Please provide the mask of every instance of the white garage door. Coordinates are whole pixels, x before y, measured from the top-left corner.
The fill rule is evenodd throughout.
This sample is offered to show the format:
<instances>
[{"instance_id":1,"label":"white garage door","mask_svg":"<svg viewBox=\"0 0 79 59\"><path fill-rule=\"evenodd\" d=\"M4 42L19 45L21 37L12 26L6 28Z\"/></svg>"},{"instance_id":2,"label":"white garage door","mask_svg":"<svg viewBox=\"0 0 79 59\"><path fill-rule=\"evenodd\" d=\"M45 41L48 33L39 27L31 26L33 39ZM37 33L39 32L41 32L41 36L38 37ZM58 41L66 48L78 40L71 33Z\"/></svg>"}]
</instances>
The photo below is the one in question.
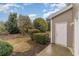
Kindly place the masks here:
<instances>
[{"instance_id":1,"label":"white garage door","mask_svg":"<svg viewBox=\"0 0 79 59\"><path fill-rule=\"evenodd\" d=\"M59 44L63 46L67 47L67 23L56 23L55 26L55 43Z\"/></svg>"}]
</instances>

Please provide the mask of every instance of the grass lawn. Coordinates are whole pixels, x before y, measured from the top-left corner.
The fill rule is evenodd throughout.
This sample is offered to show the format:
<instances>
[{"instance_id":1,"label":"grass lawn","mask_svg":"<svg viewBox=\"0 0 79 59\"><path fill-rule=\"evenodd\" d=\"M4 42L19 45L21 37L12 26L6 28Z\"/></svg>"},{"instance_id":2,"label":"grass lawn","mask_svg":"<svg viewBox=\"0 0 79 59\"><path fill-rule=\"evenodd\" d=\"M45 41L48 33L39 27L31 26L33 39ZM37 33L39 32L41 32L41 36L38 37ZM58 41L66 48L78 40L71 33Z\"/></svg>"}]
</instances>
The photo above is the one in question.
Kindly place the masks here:
<instances>
[{"instance_id":1,"label":"grass lawn","mask_svg":"<svg viewBox=\"0 0 79 59\"><path fill-rule=\"evenodd\" d=\"M3 41L9 42L14 48L13 51L12 55L19 55L17 56L22 55L36 55L38 53L48 45L41 45L36 43L32 41L29 35L24 36L20 34L12 34L14 35L9 34L7 35L0 35L0 40Z\"/></svg>"}]
</instances>

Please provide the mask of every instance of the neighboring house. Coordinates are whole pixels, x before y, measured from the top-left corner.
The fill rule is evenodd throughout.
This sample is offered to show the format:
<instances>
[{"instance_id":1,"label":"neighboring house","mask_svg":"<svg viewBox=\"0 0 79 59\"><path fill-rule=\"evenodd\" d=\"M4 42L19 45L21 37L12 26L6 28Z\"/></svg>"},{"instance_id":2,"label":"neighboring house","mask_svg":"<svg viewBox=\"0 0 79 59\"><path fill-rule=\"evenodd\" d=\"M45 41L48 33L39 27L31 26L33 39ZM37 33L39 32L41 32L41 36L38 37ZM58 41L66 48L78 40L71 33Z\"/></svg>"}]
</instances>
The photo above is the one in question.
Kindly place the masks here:
<instances>
[{"instance_id":1,"label":"neighboring house","mask_svg":"<svg viewBox=\"0 0 79 59\"><path fill-rule=\"evenodd\" d=\"M79 31L78 26L79 28L78 24L79 26L79 20L78 22L79 18L79 4L71 4L61 10L55 13L50 15L48 18L49 20L50 18L51 24L51 43L53 43L61 45L65 47L69 48L74 55L79 55L79 38L78 33Z\"/></svg>"}]
</instances>

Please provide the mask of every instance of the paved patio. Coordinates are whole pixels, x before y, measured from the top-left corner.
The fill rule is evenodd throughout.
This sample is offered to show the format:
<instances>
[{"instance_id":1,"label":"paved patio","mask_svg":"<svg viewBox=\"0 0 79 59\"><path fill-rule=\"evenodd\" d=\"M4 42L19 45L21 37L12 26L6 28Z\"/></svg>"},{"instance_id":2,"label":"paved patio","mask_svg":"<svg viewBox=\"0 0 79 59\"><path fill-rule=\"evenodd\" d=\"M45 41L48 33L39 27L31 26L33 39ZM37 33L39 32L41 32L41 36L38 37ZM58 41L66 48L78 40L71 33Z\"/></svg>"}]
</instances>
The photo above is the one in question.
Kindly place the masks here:
<instances>
[{"instance_id":1,"label":"paved patio","mask_svg":"<svg viewBox=\"0 0 79 59\"><path fill-rule=\"evenodd\" d=\"M65 47L63 47L59 45L53 44L49 44L47 47L38 54L36 55L39 56L73 56L69 49Z\"/></svg>"}]
</instances>

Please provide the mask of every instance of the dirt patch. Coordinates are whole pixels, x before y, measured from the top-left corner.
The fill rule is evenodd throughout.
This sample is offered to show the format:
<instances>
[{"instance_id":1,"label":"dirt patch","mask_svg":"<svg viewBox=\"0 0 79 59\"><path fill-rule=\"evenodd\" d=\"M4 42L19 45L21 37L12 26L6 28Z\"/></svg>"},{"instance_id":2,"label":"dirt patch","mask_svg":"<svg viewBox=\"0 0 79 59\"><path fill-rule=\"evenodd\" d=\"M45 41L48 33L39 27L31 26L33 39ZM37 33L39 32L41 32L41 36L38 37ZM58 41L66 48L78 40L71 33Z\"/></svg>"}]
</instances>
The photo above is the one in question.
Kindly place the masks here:
<instances>
[{"instance_id":1,"label":"dirt patch","mask_svg":"<svg viewBox=\"0 0 79 59\"><path fill-rule=\"evenodd\" d=\"M37 42L32 41L29 35L23 36L19 34L10 35L12 34L8 35L0 35L0 40L3 41L9 42L14 48L12 55L13 56L35 56L37 54L47 46L49 44L45 45L41 45L36 43Z\"/></svg>"},{"instance_id":2,"label":"dirt patch","mask_svg":"<svg viewBox=\"0 0 79 59\"><path fill-rule=\"evenodd\" d=\"M13 39L6 41L9 42L14 48L13 52L23 52L27 51L31 48L30 44L28 44L26 39L24 38L19 38L15 39L13 41Z\"/></svg>"},{"instance_id":3,"label":"dirt patch","mask_svg":"<svg viewBox=\"0 0 79 59\"><path fill-rule=\"evenodd\" d=\"M31 44L31 49L22 53L20 52L14 53L13 56L35 56L41 51L48 46L49 43L45 45L42 45L38 44L31 40L29 40L28 43Z\"/></svg>"},{"instance_id":4,"label":"dirt patch","mask_svg":"<svg viewBox=\"0 0 79 59\"><path fill-rule=\"evenodd\" d=\"M30 40L30 37L26 36L28 37L25 36L25 37L21 35L8 35L6 36L0 36L0 40L3 41L5 41L9 43L13 46L14 50L13 48L13 52L23 52L27 51L31 48L30 43L29 45L27 41Z\"/></svg>"}]
</instances>

